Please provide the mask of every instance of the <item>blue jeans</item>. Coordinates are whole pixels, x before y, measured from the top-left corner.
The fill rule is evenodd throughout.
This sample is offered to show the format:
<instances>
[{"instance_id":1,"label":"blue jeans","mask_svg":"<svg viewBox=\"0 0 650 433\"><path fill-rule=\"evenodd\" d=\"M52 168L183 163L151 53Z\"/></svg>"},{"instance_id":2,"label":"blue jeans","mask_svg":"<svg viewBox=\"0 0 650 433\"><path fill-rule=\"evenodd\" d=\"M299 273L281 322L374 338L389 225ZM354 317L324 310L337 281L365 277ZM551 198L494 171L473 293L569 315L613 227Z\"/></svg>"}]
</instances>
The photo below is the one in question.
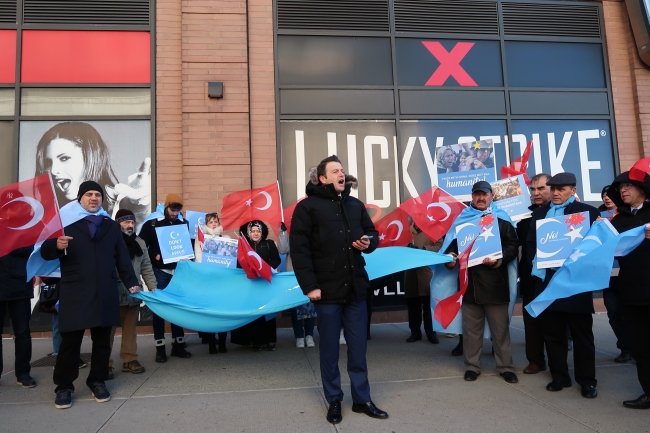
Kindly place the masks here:
<instances>
[{"instance_id":1,"label":"blue jeans","mask_svg":"<svg viewBox=\"0 0 650 433\"><path fill-rule=\"evenodd\" d=\"M162 290L167 287L172 278L172 275L154 267L153 271L156 278L157 284L156 290ZM164 319L152 312L153 318L153 327L155 340L164 340L164 332L165 328L164 323ZM172 338L176 339L185 337L183 328L170 322L172 334Z\"/></svg>"},{"instance_id":2,"label":"blue jeans","mask_svg":"<svg viewBox=\"0 0 650 433\"><path fill-rule=\"evenodd\" d=\"M294 307L291 311L291 320L294 332L294 336L296 339L300 338L304 338L306 335L313 336L315 318L309 318L298 320L297 315L297 311ZM304 329L303 326L303 320L304 320Z\"/></svg>"},{"instance_id":3,"label":"blue jeans","mask_svg":"<svg viewBox=\"0 0 650 433\"><path fill-rule=\"evenodd\" d=\"M59 331L58 322L59 322L57 312L52 315L52 335L53 353L58 354L62 339L61 335Z\"/></svg>"},{"instance_id":4,"label":"blue jeans","mask_svg":"<svg viewBox=\"0 0 650 433\"><path fill-rule=\"evenodd\" d=\"M31 315L31 303L30 299L22 299L24 300L6 301L0 302L0 323L4 322L5 315L8 310L15 338L14 342L15 350L15 372L17 379L31 372L30 364L32 353L32 344L29 323ZM0 340L0 375L3 369L2 356L2 343Z\"/></svg>"}]
</instances>

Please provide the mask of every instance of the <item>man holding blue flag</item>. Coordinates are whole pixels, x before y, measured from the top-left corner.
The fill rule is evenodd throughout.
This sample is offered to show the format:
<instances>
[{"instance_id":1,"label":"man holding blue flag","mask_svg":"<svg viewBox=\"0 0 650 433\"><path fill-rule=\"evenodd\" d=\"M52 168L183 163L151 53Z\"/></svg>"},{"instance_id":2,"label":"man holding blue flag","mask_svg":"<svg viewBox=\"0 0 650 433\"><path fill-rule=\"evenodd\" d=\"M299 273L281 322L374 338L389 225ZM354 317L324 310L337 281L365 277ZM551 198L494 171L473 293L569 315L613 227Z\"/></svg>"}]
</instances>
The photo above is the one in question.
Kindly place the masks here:
<instances>
[{"instance_id":1,"label":"man holding blue flag","mask_svg":"<svg viewBox=\"0 0 650 433\"><path fill-rule=\"evenodd\" d=\"M554 301L539 317L541 323L548 356L548 363L553 380L545 387L549 391L559 391L572 385L567 362L568 348L567 325L574 342L575 379L582 388L582 397L593 398L597 397L595 372L595 351L592 316L594 312L592 292L585 292ZM557 269L538 269L536 257L537 245L537 229L536 222L542 219L588 211L591 224L599 217L599 211L594 207L575 200L577 178L573 173L565 172L551 177L547 182L551 189L551 202L533 211L530 229L526 242L527 252L535 282L535 296L543 293Z\"/></svg>"},{"instance_id":2,"label":"man holding blue flag","mask_svg":"<svg viewBox=\"0 0 650 433\"><path fill-rule=\"evenodd\" d=\"M628 408L641 409L650 409L650 280L643 277L647 272L650 253L650 233L646 227L645 238L640 245L626 255L618 258L620 267L618 284L620 301L624 308L625 323L633 357L636 361L638 378L644 394L635 400L624 401L623 405ZM611 221L613 226L620 232L628 231L636 227L650 223L650 205L647 200L650 196L650 175L643 174L642 182L638 177L633 179L628 171L617 176L607 193L610 198L618 207L618 213Z\"/></svg>"}]
</instances>

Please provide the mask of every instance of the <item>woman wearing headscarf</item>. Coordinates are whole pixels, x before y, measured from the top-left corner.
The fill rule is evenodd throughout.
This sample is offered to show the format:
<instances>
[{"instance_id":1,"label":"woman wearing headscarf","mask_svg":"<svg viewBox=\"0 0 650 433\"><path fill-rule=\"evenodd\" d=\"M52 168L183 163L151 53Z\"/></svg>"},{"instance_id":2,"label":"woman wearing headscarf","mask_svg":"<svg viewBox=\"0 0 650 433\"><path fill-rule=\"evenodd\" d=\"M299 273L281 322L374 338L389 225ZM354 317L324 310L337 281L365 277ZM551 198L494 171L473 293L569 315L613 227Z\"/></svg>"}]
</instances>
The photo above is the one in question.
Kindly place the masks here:
<instances>
[{"instance_id":1,"label":"woman wearing headscarf","mask_svg":"<svg viewBox=\"0 0 650 433\"><path fill-rule=\"evenodd\" d=\"M276 348L276 319L267 320L264 316L248 324L231 332L231 343L238 344L247 346L251 344L256 351L261 351L264 345L267 351L274 351ZM258 220L254 220L241 226L240 231L245 237L249 244L258 255L270 266L275 269L280 265L281 259L278 250L274 241L267 239L269 231L265 223Z\"/></svg>"},{"instance_id":2,"label":"woman wearing headscarf","mask_svg":"<svg viewBox=\"0 0 650 433\"><path fill-rule=\"evenodd\" d=\"M437 153L437 166L438 174L441 174L460 171L458 169L458 157L456 153L451 146L442 146Z\"/></svg>"}]
</instances>

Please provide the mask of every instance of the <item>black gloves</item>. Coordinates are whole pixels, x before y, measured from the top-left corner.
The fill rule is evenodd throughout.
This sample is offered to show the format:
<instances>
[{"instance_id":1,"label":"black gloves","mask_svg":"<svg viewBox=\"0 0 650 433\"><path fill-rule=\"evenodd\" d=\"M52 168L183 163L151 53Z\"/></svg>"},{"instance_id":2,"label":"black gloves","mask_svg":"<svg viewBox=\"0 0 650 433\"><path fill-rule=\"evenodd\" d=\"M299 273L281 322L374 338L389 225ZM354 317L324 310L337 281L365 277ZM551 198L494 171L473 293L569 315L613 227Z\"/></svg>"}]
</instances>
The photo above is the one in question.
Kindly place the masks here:
<instances>
[{"instance_id":1,"label":"black gloves","mask_svg":"<svg viewBox=\"0 0 650 433\"><path fill-rule=\"evenodd\" d=\"M286 232L287 230L287 228L284 222L281 222L280 230Z\"/></svg>"}]
</instances>

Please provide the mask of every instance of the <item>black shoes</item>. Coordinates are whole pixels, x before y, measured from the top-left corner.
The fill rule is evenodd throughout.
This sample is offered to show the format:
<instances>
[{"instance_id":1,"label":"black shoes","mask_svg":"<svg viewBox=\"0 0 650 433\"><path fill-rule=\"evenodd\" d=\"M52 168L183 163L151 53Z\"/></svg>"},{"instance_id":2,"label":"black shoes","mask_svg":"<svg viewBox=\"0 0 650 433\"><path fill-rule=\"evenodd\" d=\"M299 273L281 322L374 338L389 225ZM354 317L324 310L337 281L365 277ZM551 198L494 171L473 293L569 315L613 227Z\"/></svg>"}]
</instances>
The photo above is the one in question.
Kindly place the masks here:
<instances>
[{"instance_id":1,"label":"black shoes","mask_svg":"<svg viewBox=\"0 0 650 433\"><path fill-rule=\"evenodd\" d=\"M622 350L620 355L615 358L614 361L618 363L625 363L633 359L630 352L628 351Z\"/></svg>"},{"instance_id":2,"label":"black shoes","mask_svg":"<svg viewBox=\"0 0 650 433\"><path fill-rule=\"evenodd\" d=\"M21 385L24 388L33 388L37 386L36 382L29 374L25 374L17 379L17 383Z\"/></svg>"},{"instance_id":3,"label":"black shoes","mask_svg":"<svg viewBox=\"0 0 650 433\"><path fill-rule=\"evenodd\" d=\"M501 375L499 376L503 377L506 382L511 384L518 383L518 379L515 373L513 372L504 372L499 374Z\"/></svg>"},{"instance_id":4,"label":"black shoes","mask_svg":"<svg viewBox=\"0 0 650 433\"><path fill-rule=\"evenodd\" d=\"M634 409L650 409L650 396L644 394L635 400L624 401L623 404L624 407Z\"/></svg>"},{"instance_id":5,"label":"black shoes","mask_svg":"<svg viewBox=\"0 0 650 433\"><path fill-rule=\"evenodd\" d=\"M473 371L471 370L467 370L464 375L464 380L469 381L476 381L478 377L480 374L480 372Z\"/></svg>"},{"instance_id":6,"label":"black shoes","mask_svg":"<svg viewBox=\"0 0 650 433\"><path fill-rule=\"evenodd\" d=\"M595 386L582 386L581 393L582 397L592 399L597 397L597 391Z\"/></svg>"},{"instance_id":7,"label":"black shoes","mask_svg":"<svg viewBox=\"0 0 650 433\"><path fill-rule=\"evenodd\" d=\"M406 342L410 343L422 340L422 335L412 334L406 339Z\"/></svg>"},{"instance_id":8,"label":"black shoes","mask_svg":"<svg viewBox=\"0 0 650 433\"><path fill-rule=\"evenodd\" d=\"M361 404L352 404L352 411L356 413L363 413L370 417L378 419L387 419L389 415L385 412L376 407L372 401Z\"/></svg>"},{"instance_id":9,"label":"black shoes","mask_svg":"<svg viewBox=\"0 0 650 433\"><path fill-rule=\"evenodd\" d=\"M173 342L172 344L172 348L169 356L173 356L181 358L189 358L192 356L190 352L186 351L183 343Z\"/></svg>"},{"instance_id":10,"label":"black shoes","mask_svg":"<svg viewBox=\"0 0 650 433\"><path fill-rule=\"evenodd\" d=\"M81 358L79 358L78 364L78 368L81 369L87 367L87 363Z\"/></svg>"},{"instance_id":11,"label":"black shoes","mask_svg":"<svg viewBox=\"0 0 650 433\"><path fill-rule=\"evenodd\" d=\"M339 424L342 420L341 405L341 401L335 400L330 404L326 418L329 423L334 424Z\"/></svg>"},{"instance_id":12,"label":"black shoes","mask_svg":"<svg viewBox=\"0 0 650 433\"><path fill-rule=\"evenodd\" d=\"M114 367L108 367L108 374L106 380L113 380L114 378Z\"/></svg>"},{"instance_id":13,"label":"black shoes","mask_svg":"<svg viewBox=\"0 0 650 433\"><path fill-rule=\"evenodd\" d=\"M270 342L268 344L267 342L266 349L268 351L275 351L276 349L276 343Z\"/></svg>"},{"instance_id":14,"label":"black shoes","mask_svg":"<svg viewBox=\"0 0 650 433\"><path fill-rule=\"evenodd\" d=\"M72 406L72 400L71 396L72 390L64 389L57 392L56 395L54 404L57 409L66 409Z\"/></svg>"},{"instance_id":15,"label":"black shoes","mask_svg":"<svg viewBox=\"0 0 650 433\"><path fill-rule=\"evenodd\" d=\"M156 346L156 353L155 362L158 363L163 363L167 362L166 350L164 345L160 345L162 346Z\"/></svg>"},{"instance_id":16,"label":"black shoes","mask_svg":"<svg viewBox=\"0 0 650 433\"><path fill-rule=\"evenodd\" d=\"M227 353L227 351L225 339L220 339L218 342L218 349L219 353Z\"/></svg>"},{"instance_id":17,"label":"black shoes","mask_svg":"<svg viewBox=\"0 0 650 433\"><path fill-rule=\"evenodd\" d=\"M563 388L572 386L571 382L562 382L558 380L553 380L553 381L549 383L546 387L547 392L548 391L555 392L561 391Z\"/></svg>"},{"instance_id":18,"label":"black shoes","mask_svg":"<svg viewBox=\"0 0 650 433\"><path fill-rule=\"evenodd\" d=\"M97 383L92 390L93 397L94 397L96 401L101 403L106 402L108 402L111 398L111 396L104 383Z\"/></svg>"},{"instance_id":19,"label":"black shoes","mask_svg":"<svg viewBox=\"0 0 650 433\"><path fill-rule=\"evenodd\" d=\"M461 342L451 351L452 356L462 356L463 354L463 346L462 339Z\"/></svg>"},{"instance_id":20,"label":"black shoes","mask_svg":"<svg viewBox=\"0 0 650 433\"><path fill-rule=\"evenodd\" d=\"M428 336L427 338L430 343L435 344L439 344L440 341L439 340L436 333L434 331L434 333Z\"/></svg>"},{"instance_id":21,"label":"black shoes","mask_svg":"<svg viewBox=\"0 0 650 433\"><path fill-rule=\"evenodd\" d=\"M215 342L210 342L209 345L209 354L217 354L218 352L217 343Z\"/></svg>"}]
</instances>

